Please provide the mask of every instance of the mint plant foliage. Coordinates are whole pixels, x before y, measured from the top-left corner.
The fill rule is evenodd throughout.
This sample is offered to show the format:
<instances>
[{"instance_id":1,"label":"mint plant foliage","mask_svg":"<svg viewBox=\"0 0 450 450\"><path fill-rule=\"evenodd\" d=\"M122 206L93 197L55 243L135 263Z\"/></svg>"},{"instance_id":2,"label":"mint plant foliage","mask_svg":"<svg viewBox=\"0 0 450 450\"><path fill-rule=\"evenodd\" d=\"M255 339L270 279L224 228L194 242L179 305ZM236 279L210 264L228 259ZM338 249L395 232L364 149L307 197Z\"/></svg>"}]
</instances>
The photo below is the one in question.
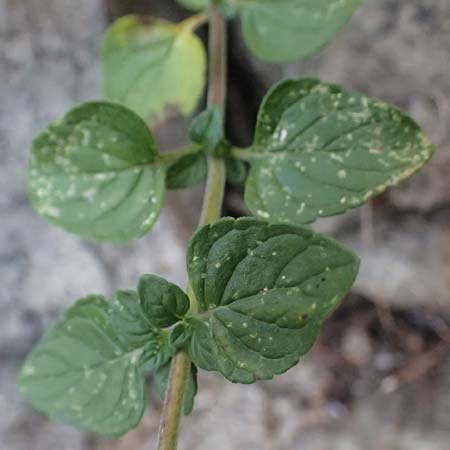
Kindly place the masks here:
<instances>
[{"instance_id":1,"label":"mint plant foliage","mask_svg":"<svg viewBox=\"0 0 450 450\"><path fill-rule=\"evenodd\" d=\"M38 344L28 357L19 380L20 389L35 407L62 421L80 428L106 435L120 435L138 424L144 410L145 370L155 373L159 393L165 389L170 358L181 348L187 349L193 361L190 385L185 397L185 412L191 411L196 390L195 366L220 372L232 382L250 383L260 379L268 379L289 369L310 349L326 316L338 305L353 283L359 264L357 256L333 240L304 228L290 225L273 225L250 218L237 219L224 218L214 224L200 228L191 241L188 252L187 268L196 306L192 307L182 289L159 277L145 274L139 281L137 291L117 291L109 302L102 296L91 296L76 302Z\"/></svg>"},{"instance_id":2,"label":"mint plant foliage","mask_svg":"<svg viewBox=\"0 0 450 450\"><path fill-rule=\"evenodd\" d=\"M322 322L336 307L351 287L358 271L359 262L356 256L333 240L304 228L287 225L273 225L250 218L236 219L223 219L212 225L206 225L197 232L190 244L188 252L188 268L189 278L197 301L201 320L205 323L195 345L201 345L201 340L207 332L207 348L202 352L209 359L206 363L195 355L200 349L193 349L190 353L193 361L202 368L218 370L231 381L241 383L251 383L259 379L268 379L287 370L298 362L299 358L309 350L317 336ZM200 324L194 327L194 337L197 330Z\"/></svg>"},{"instance_id":3,"label":"mint plant foliage","mask_svg":"<svg viewBox=\"0 0 450 450\"><path fill-rule=\"evenodd\" d=\"M202 146L203 151L206 153L214 153L224 136L223 123L223 112L217 108L211 108L213 109L208 109L199 114L193 121L189 130L189 134L192 141Z\"/></svg>"},{"instance_id":4,"label":"mint plant foliage","mask_svg":"<svg viewBox=\"0 0 450 450\"><path fill-rule=\"evenodd\" d=\"M153 226L161 210L165 186L166 167L159 154L152 134L143 120L123 106L114 103L94 102L82 104L70 111L61 119L51 124L33 143L28 182L30 197L35 209L48 220L70 232L98 240L121 241L142 236Z\"/></svg>"},{"instance_id":5,"label":"mint plant foliage","mask_svg":"<svg viewBox=\"0 0 450 450\"><path fill-rule=\"evenodd\" d=\"M47 127L33 142L27 186L32 205L48 221L66 230L92 240L120 242L142 237L153 227L159 217L166 189L186 189L208 178L204 204L207 217L190 241L187 256L188 289L184 290L161 277L142 275L135 290L119 290L109 299L96 294L76 301L29 353L19 378L20 390L33 406L56 419L84 430L108 436L121 436L140 422L146 404L146 380L151 380L160 398L171 392L171 376L183 375L186 387L179 397L167 395L168 401L178 401L178 412L191 413L197 388L197 369L220 372L229 382L246 383L269 379L290 369L312 348L323 323L350 290L359 269L359 258L341 244L304 226L321 217L337 215L359 206L419 171L430 160L435 148L415 120L385 102L314 79L283 80L269 91L260 107L253 143L249 148L237 148L225 137L224 108L210 104L193 119L189 130L191 145L161 154L150 127L174 110L188 117L194 112L204 91L206 62L204 46L194 32L215 12L230 20L240 17L245 41L256 56L275 63L305 56L326 44L360 6L361 0L177 0L183 7L201 12L177 24L151 17L129 16L117 20L106 32L102 50L104 89L107 100L83 103ZM225 178L232 184L245 184L245 201L254 217L218 219ZM210 64L220 64L221 58L211 58Z\"/></svg>"},{"instance_id":6,"label":"mint plant foliage","mask_svg":"<svg viewBox=\"0 0 450 450\"><path fill-rule=\"evenodd\" d=\"M362 2L362 0L254 0L237 2L241 19L244 38L249 47L257 57L264 60L277 63L290 61L307 56L323 46L342 28Z\"/></svg>"},{"instance_id":7,"label":"mint plant foliage","mask_svg":"<svg viewBox=\"0 0 450 450\"><path fill-rule=\"evenodd\" d=\"M106 435L121 435L138 424L144 411L145 401L145 385L143 368L146 362L146 354L153 353L146 343L136 347L136 342L128 342L120 329L113 326L111 318L112 312L111 305L102 296L90 296L77 302L44 337L28 357L20 377L19 385L22 392L36 408L46 412L50 416L84 430Z\"/></svg>"},{"instance_id":8,"label":"mint plant foliage","mask_svg":"<svg viewBox=\"0 0 450 450\"><path fill-rule=\"evenodd\" d=\"M180 24L173 24L164 20L146 16L129 15L119 19L107 30L102 50L102 58L104 69L104 86L105 96L110 100L121 102L143 117L147 121L153 124L173 108L180 111L184 115L189 115L194 111L203 92L205 84L206 58L204 47L201 41L192 31L192 23L188 20Z\"/></svg>"},{"instance_id":9,"label":"mint plant foliage","mask_svg":"<svg viewBox=\"0 0 450 450\"><path fill-rule=\"evenodd\" d=\"M228 18L233 18L237 15L240 19L244 39L250 50L260 59L271 62L278 63L286 62L305 57L318 50L329 42L334 35L341 29L361 5L364 0L222 0L217 2L224 16ZM180 5L188 9L197 10L205 10L212 2L208 0L177 0Z\"/></svg>"},{"instance_id":10,"label":"mint plant foliage","mask_svg":"<svg viewBox=\"0 0 450 450\"><path fill-rule=\"evenodd\" d=\"M168 365L176 349L169 342L170 331L166 327L183 318L189 306L186 295L176 286L158 277L147 275L141 278L137 293L133 291L117 291L110 301L101 296L90 296L76 302L41 340L27 358L19 379L19 388L35 407L55 418L84 430L106 435L121 435L139 423L145 407L145 371L155 372Z\"/></svg>"},{"instance_id":11,"label":"mint plant foliage","mask_svg":"<svg viewBox=\"0 0 450 450\"><path fill-rule=\"evenodd\" d=\"M416 123L397 108L379 100L360 94L348 92L337 86L310 79L284 81L277 85L267 94L260 108L253 146L241 153L241 157L252 165L246 185L245 201L254 215L267 220L291 223L310 223L319 217L336 215L361 205L371 198L411 176L425 165L434 152L434 146ZM239 150L233 154L239 158Z\"/></svg>"},{"instance_id":12,"label":"mint plant foliage","mask_svg":"<svg viewBox=\"0 0 450 450\"><path fill-rule=\"evenodd\" d=\"M168 170L166 178L166 185L167 189L175 190L184 189L198 184L206 178L207 170L206 155L202 152L191 154L185 156L181 158L171 166Z\"/></svg>"}]
</instances>

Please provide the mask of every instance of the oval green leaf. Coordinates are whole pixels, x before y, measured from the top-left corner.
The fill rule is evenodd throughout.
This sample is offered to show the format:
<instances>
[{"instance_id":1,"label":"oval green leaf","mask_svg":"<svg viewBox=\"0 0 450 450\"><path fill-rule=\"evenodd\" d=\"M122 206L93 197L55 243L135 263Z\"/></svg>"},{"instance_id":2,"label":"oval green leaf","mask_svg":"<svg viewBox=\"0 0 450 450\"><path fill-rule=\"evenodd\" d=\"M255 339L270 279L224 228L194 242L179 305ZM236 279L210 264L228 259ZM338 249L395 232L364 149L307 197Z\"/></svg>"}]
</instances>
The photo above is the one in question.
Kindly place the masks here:
<instances>
[{"instance_id":1,"label":"oval green leaf","mask_svg":"<svg viewBox=\"0 0 450 450\"><path fill-rule=\"evenodd\" d=\"M434 147L428 138L414 121L395 107L376 99L360 94L344 92L340 87L315 80L286 80L273 88L266 97L260 109L253 146L246 150L235 150L233 156L249 161L251 165L245 193L246 203L254 215L273 222L308 223L319 217L335 215L356 207L417 172L432 156Z\"/></svg>"},{"instance_id":2,"label":"oval green leaf","mask_svg":"<svg viewBox=\"0 0 450 450\"><path fill-rule=\"evenodd\" d=\"M131 349L120 340L110 320L111 307L104 298L99 296L90 296L77 302L47 334L29 355L19 378L19 388L36 408L45 412L53 418L87 431L91 431L104 435L120 436L138 424L142 416L145 405L145 383L142 362L144 347Z\"/></svg>"},{"instance_id":3,"label":"oval green leaf","mask_svg":"<svg viewBox=\"0 0 450 450\"><path fill-rule=\"evenodd\" d=\"M176 108L184 115L189 115L194 111L203 92L205 83L206 58L204 47L200 39L192 32L193 22L188 20L179 24L175 24L150 17L132 15L120 18L107 30L102 51L105 96L109 99L121 102L136 112L151 124L162 117L170 108Z\"/></svg>"},{"instance_id":4,"label":"oval green leaf","mask_svg":"<svg viewBox=\"0 0 450 450\"><path fill-rule=\"evenodd\" d=\"M206 153L213 154L217 148L220 142L223 138L223 124L224 122L222 110L214 106L214 108L208 109L200 113L193 121L189 129L189 134L192 141L202 146L203 151Z\"/></svg>"},{"instance_id":5,"label":"oval green leaf","mask_svg":"<svg viewBox=\"0 0 450 450\"><path fill-rule=\"evenodd\" d=\"M170 326L182 319L189 309L189 300L186 294L177 286L169 282L162 278L152 275L144 275L139 279L138 290L140 307L144 315L150 324L155 327L165 328Z\"/></svg>"},{"instance_id":6,"label":"oval green leaf","mask_svg":"<svg viewBox=\"0 0 450 450\"><path fill-rule=\"evenodd\" d=\"M117 291L112 298L112 303L111 322L118 334L118 338L131 350L144 347L142 362L146 371L154 370L166 364L174 354L175 349L168 340L170 336L169 331L155 327L147 315L147 311L143 308L137 292L133 291Z\"/></svg>"},{"instance_id":7,"label":"oval green leaf","mask_svg":"<svg viewBox=\"0 0 450 450\"><path fill-rule=\"evenodd\" d=\"M148 232L157 219L163 202L166 168L160 161L153 137L145 123L133 112L118 104L103 102L84 103L72 110L60 120L50 125L33 143L28 182L30 198L36 210L48 220L70 232L96 240L119 241L140 237Z\"/></svg>"},{"instance_id":8,"label":"oval green leaf","mask_svg":"<svg viewBox=\"0 0 450 450\"><path fill-rule=\"evenodd\" d=\"M333 240L304 228L288 225L274 225L248 218L234 220L227 217L214 224L203 227L195 234L189 246L187 263L190 282L198 303L199 313L191 323L193 335L188 351L195 364L207 370L219 370L230 382L251 383L259 379L267 379L284 372L297 363L300 357L310 349L319 332L321 323L336 307L351 287L358 271L359 261L355 255Z\"/></svg>"},{"instance_id":9,"label":"oval green leaf","mask_svg":"<svg viewBox=\"0 0 450 450\"><path fill-rule=\"evenodd\" d=\"M207 166L206 157L203 152L193 153L182 157L174 163L168 168L166 179L166 188L172 190L188 188L197 184L204 180L207 174Z\"/></svg>"},{"instance_id":10,"label":"oval green leaf","mask_svg":"<svg viewBox=\"0 0 450 450\"><path fill-rule=\"evenodd\" d=\"M277 63L286 62L307 56L325 45L344 25L362 2L362 0L255 0L251 1L244 1L240 7L243 35L247 44L257 57L264 60Z\"/></svg>"}]
</instances>

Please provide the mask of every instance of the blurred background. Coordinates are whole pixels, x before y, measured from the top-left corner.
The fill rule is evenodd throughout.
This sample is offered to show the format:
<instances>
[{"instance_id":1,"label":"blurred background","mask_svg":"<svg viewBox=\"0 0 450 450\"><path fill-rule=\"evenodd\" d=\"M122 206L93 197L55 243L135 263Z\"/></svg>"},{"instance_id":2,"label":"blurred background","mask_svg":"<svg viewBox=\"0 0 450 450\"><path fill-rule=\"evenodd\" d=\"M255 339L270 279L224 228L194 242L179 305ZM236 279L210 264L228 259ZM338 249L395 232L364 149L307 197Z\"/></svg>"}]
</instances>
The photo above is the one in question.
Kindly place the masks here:
<instances>
[{"instance_id":1,"label":"blurred background","mask_svg":"<svg viewBox=\"0 0 450 450\"><path fill-rule=\"evenodd\" d=\"M230 24L228 135L237 146L251 143L257 108L268 87L284 76L317 76L395 103L422 124L439 148L431 164L419 176L380 197L362 209L319 222L317 227L350 245L362 258L363 264L355 289L343 306L329 319L313 352L294 369L272 381L248 386L231 385L215 373L202 373L194 413L182 423L180 450L341 450L448 450L450 446L450 91L450 5L448 0L368 0L331 44L315 56L298 63L278 67L256 61L243 46L238 23ZM77 298L89 293L111 294L116 288L132 288L141 273L155 273L181 285L185 283L184 253L188 239L196 225L203 187L168 194L164 211L155 229L141 240L124 245L98 245L68 234L46 223L31 210L25 190L26 169L32 136L76 103L101 97L101 78L98 53L104 28L114 19L129 12L145 12L177 21L187 14L169 0L0 0L0 450L140 450L155 447L161 403L151 391L146 414L139 428L118 440L102 439L59 424L32 410L15 389L15 378L25 355L59 313ZM175 117L155 128L159 142L166 149L187 143L186 121ZM240 188L229 186L223 213L236 216L246 214Z\"/></svg>"}]
</instances>

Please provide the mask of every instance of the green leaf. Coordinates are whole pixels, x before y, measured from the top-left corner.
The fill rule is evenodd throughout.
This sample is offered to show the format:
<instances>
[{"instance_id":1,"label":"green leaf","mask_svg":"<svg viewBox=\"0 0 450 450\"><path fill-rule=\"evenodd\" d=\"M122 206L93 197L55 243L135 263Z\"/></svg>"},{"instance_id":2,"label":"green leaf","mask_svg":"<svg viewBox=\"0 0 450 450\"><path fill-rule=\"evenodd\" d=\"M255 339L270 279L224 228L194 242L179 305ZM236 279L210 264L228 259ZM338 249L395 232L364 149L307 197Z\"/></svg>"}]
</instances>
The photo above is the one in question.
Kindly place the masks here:
<instances>
[{"instance_id":1,"label":"green leaf","mask_svg":"<svg viewBox=\"0 0 450 450\"><path fill-rule=\"evenodd\" d=\"M223 137L223 113L219 108L215 107L204 111L195 118L192 123L189 130L190 137L194 143L195 142L202 146L204 151L207 153L214 153Z\"/></svg>"},{"instance_id":2,"label":"green leaf","mask_svg":"<svg viewBox=\"0 0 450 450\"><path fill-rule=\"evenodd\" d=\"M166 168L161 162L153 137L143 120L126 108L117 104L104 102L92 102L80 105L52 124L34 140L28 180L30 198L36 210L48 220L70 232L96 240L119 241L140 237L147 233L156 221L162 206Z\"/></svg>"},{"instance_id":3,"label":"green leaf","mask_svg":"<svg viewBox=\"0 0 450 450\"><path fill-rule=\"evenodd\" d=\"M313 80L286 80L273 88L266 97L260 109L253 146L248 149L234 152L234 156L247 160L252 165L246 185L246 203L254 215L273 222L308 223L319 217L335 215L359 206L369 199L407 178L423 167L432 155L434 148L429 139L415 122L396 108L378 100L360 94L344 92L340 87Z\"/></svg>"},{"instance_id":4,"label":"green leaf","mask_svg":"<svg viewBox=\"0 0 450 450\"><path fill-rule=\"evenodd\" d=\"M145 275L140 278L138 286L139 300L141 309L144 315L152 326L163 328L171 326L183 318L189 309L189 300L186 294L177 286L169 282L162 278L152 275Z\"/></svg>"},{"instance_id":5,"label":"green leaf","mask_svg":"<svg viewBox=\"0 0 450 450\"><path fill-rule=\"evenodd\" d=\"M243 34L247 44L257 57L272 62L280 63L304 57L314 52L326 44L336 32L340 30L354 12L361 4L363 0L254 0L252 1L244 1L240 4L240 10Z\"/></svg>"},{"instance_id":6,"label":"green leaf","mask_svg":"<svg viewBox=\"0 0 450 450\"><path fill-rule=\"evenodd\" d=\"M185 116L190 115L195 109L204 89L205 81L206 59L204 47L200 39L192 33L193 23L189 20L176 24L146 16L131 15L120 18L107 30L102 51L104 75L104 90L107 98L121 102L132 109L152 124L163 116L169 108L176 108Z\"/></svg>"},{"instance_id":7,"label":"green leaf","mask_svg":"<svg viewBox=\"0 0 450 450\"><path fill-rule=\"evenodd\" d=\"M175 349L169 341L169 331L160 329L154 326L148 315L152 312L142 307L142 303L135 291L117 291L112 298L112 303L111 322L117 331L118 337L128 349L136 349L144 347L144 352L142 358L142 362L147 372L158 368L166 364L174 354Z\"/></svg>"},{"instance_id":8,"label":"green leaf","mask_svg":"<svg viewBox=\"0 0 450 450\"><path fill-rule=\"evenodd\" d=\"M188 9L193 10L203 10L208 8L210 4L210 0L176 0L180 5Z\"/></svg>"},{"instance_id":9,"label":"green leaf","mask_svg":"<svg viewBox=\"0 0 450 450\"><path fill-rule=\"evenodd\" d=\"M302 227L287 225L274 225L248 218L235 220L227 218L203 227L194 236L189 246L187 263L190 282L198 304L199 314L191 319L193 334L189 347L189 354L195 364L207 370L218 370L231 382L250 383L260 379L267 379L284 372L297 363L300 357L310 349L319 332L321 323L336 307L352 285L359 267L358 257L333 240Z\"/></svg>"},{"instance_id":10,"label":"green leaf","mask_svg":"<svg viewBox=\"0 0 450 450\"><path fill-rule=\"evenodd\" d=\"M221 15L227 19L233 19L237 16L238 10L236 6L225 2L225 0L221 2L218 5Z\"/></svg>"},{"instance_id":11,"label":"green leaf","mask_svg":"<svg viewBox=\"0 0 450 450\"><path fill-rule=\"evenodd\" d=\"M173 326L174 327L170 330L169 341L170 345L177 350L184 347L191 337L192 333L192 329L188 322L179 322Z\"/></svg>"},{"instance_id":12,"label":"green leaf","mask_svg":"<svg viewBox=\"0 0 450 450\"><path fill-rule=\"evenodd\" d=\"M197 392L198 387L197 380L197 369L192 363L187 384L184 397L184 402L183 411L184 415L189 415L192 411L194 404L195 396ZM162 401L164 400L169 378L170 370L170 363L169 363L159 369L155 374L154 381L155 385L155 389L158 395Z\"/></svg>"},{"instance_id":13,"label":"green leaf","mask_svg":"<svg viewBox=\"0 0 450 450\"><path fill-rule=\"evenodd\" d=\"M166 179L166 187L169 189L184 189L196 185L205 179L207 174L207 166L205 154L202 152L186 155L169 167Z\"/></svg>"},{"instance_id":14,"label":"green leaf","mask_svg":"<svg viewBox=\"0 0 450 450\"><path fill-rule=\"evenodd\" d=\"M111 308L107 301L101 296L90 296L77 302L47 334L29 355L19 378L19 388L36 408L45 412L52 417L86 431L92 431L100 434L120 436L138 424L143 414L145 403L145 385L143 367L144 347L130 347L120 339L110 320Z\"/></svg>"},{"instance_id":15,"label":"green leaf","mask_svg":"<svg viewBox=\"0 0 450 450\"><path fill-rule=\"evenodd\" d=\"M241 160L236 159L231 157L226 159L226 164L227 180L230 184L235 185L240 185L244 184L247 178L248 174L248 164Z\"/></svg>"}]
</instances>

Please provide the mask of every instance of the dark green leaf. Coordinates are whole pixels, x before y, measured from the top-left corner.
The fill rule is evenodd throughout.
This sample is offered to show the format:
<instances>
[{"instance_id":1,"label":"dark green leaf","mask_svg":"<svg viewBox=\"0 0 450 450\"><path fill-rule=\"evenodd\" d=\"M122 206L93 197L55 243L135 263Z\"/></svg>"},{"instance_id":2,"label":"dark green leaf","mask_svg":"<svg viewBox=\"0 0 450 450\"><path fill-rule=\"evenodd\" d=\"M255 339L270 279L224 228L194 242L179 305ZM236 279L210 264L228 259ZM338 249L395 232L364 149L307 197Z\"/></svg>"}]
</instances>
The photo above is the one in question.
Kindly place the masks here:
<instances>
[{"instance_id":1,"label":"dark green leaf","mask_svg":"<svg viewBox=\"0 0 450 450\"><path fill-rule=\"evenodd\" d=\"M251 163L251 168L246 187L246 203L255 216L274 222L309 223L319 217L335 215L356 207L418 171L430 158L435 149L428 138L414 121L396 108L378 100L359 94L346 92L337 86L306 79L284 81L271 90L265 99L259 113L254 143L248 150L234 151L234 157L241 157Z\"/></svg>"},{"instance_id":2,"label":"dark green leaf","mask_svg":"<svg viewBox=\"0 0 450 450\"><path fill-rule=\"evenodd\" d=\"M192 333L192 329L187 322L178 322L170 331L169 340L170 346L175 349L179 349L185 346L191 337Z\"/></svg>"},{"instance_id":3,"label":"dark green leaf","mask_svg":"<svg viewBox=\"0 0 450 450\"><path fill-rule=\"evenodd\" d=\"M356 256L333 240L304 228L287 225L272 225L249 218L234 220L227 217L214 224L203 227L195 234L189 246L187 262L190 282L199 307L199 315L191 320L193 334L189 349L190 356L195 364L207 370L218 370L232 382L251 383L258 379L268 379L287 370L298 362L299 358L309 350L316 338L322 322L336 307L352 285L358 270L359 262Z\"/></svg>"},{"instance_id":4,"label":"dark green leaf","mask_svg":"<svg viewBox=\"0 0 450 450\"><path fill-rule=\"evenodd\" d=\"M204 47L200 39L192 33L193 23L188 20L179 24L173 24L163 20L150 17L130 15L120 18L107 30L102 52L104 75L104 90L107 98L121 102L135 111L152 124L174 106L184 115L189 115L194 111L203 92L205 81L206 58Z\"/></svg>"},{"instance_id":5,"label":"dark green leaf","mask_svg":"<svg viewBox=\"0 0 450 450\"><path fill-rule=\"evenodd\" d=\"M112 301L112 306L111 321L116 330L119 339L126 345L128 349L136 349L144 347L142 361L146 371L151 371L167 363L174 354L174 348L169 341L169 331L156 328L148 318L146 312L142 306L137 293L134 291L119 291L114 294ZM147 311L148 314L152 313Z\"/></svg>"},{"instance_id":6,"label":"dark green leaf","mask_svg":"<svg viewBox=\"0 0 450 450\"><path fill-rule=\"evenodd\" d=\"M197 370L195 366L191 363L191 368L185 392L184 400L183 413L188 416L192 411L194 404L195 396L197 392L198 385L197 384ZM154 381L155 385L155 389L159 396L161 400L164 400L169 378L170 370L170 363L169 363L159 369L155 374Z\"/></svg>"},{"instance_id":7,"label":"dark green leaf","mask_svg":"<svg viewBox=\"0 0 450 450\"><path fill-rule=\"evenodd\" d=\"M240 9L243 33L246 42L255 55L264 60L280 63L307 56L326 44L336 32L340 30L363 1L361 0L254 0L242 2Z\"/></svg>"},{"instance_id":8,"label":"dark green leaf","mask_svg":"<svg viewBox=\"0 0 450 450\"><path fill-rule=\"evenodd\" d=\"M183 189L200 183L207 176L207 166L205 154L201 152L197 153L184 156L174 163L168 170L166 180L166 187L169 189Z\"/></svg>"},{"instance_id":9,"label":"dark green leaf","mask_svg":"<svg viewBox=\"0 0 450 450\"><path fill-rule=\"evenodd\" d=\"M92 431L105 435L121 435L138 424L143 414L145 403L145 384L142 366L144 354L144 347L137 348L129 346L119 339L110 320L110 304L101 296L90 296L77 302L47 334L29 355L20 376L19 385L22 392L36 408L45 412L54 418L87 431Z\"/></svg>"},{"instance_id":10,"label":"dark green leaf","mask_svg":"<svg viewBox=\"0 0 450 450\"><path fill-rule=\"evenodd\" d=\"M143 314L151 325L162 328L168 327L180 321L189 309L189 300L186 294L178 287L162 278L152 275L145 275L140 278L138 286L138 290L140 306Z\"/></svg>"},{"instance_id":11,"label":"dark green leaf","mask_svg":"<svg viewBox=\"0 0 450 450\"><path fill-rule=\"evenodd\" d=\"M213 108L204 111L195 118L192 123L189 130L190 137L194 143L195 142L202 146L204 151L207 153L214 153L216 149L223 137L223 112L218 108Z\"/></svg>"},{"instance_id":12,"label":"dark green leaf","mask_svg":"<svg viewBox=\"0 0 450 450\"><path fill-rule=\"evenodd\" d=\"M226 159L226 163L227 181L234 185L240 185L244 184L247 178L248 172L248 164L243 161L231 157Z\"/></svg>"},{"instance_id":13,"label":"dark green leaf","mask_svg":"<svg viewBox=\"0 0 450 450\"><path fill-rule=\"evenodd\" d=\"M162 205L164 190L166 168L160 161L153 137L145 123L131 111L117 104L102 102L84 103L72 110L60 120L52 124L34 141L29 173L29 191L32 202L37 211L53 223L68 231L98 240L120 241L139 237L147 233L157 219Z\"/></svg>"}]
</instances>

